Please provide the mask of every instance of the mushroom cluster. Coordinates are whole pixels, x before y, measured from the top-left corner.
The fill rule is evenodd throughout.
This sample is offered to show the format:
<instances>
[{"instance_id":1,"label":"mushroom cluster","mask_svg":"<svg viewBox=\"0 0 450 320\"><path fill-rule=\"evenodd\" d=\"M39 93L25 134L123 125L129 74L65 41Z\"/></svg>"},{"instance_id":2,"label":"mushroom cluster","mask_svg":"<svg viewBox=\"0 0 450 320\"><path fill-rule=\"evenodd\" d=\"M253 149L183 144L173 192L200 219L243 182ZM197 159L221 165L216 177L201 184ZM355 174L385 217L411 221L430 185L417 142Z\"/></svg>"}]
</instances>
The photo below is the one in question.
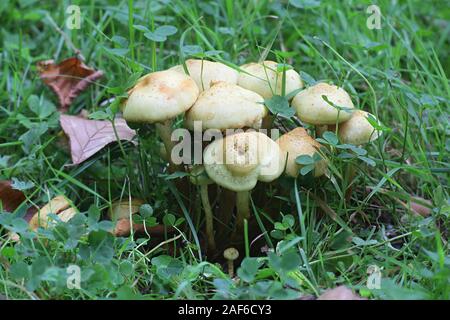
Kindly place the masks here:
<instances>
[{"instance_id":1,"label":"mushroom cluster","mask_svg":"<svg viewBox=\"0 0 450 320\"><path fill-rule=\"evenodd\" d=\"M349 94L343 88L325 83L318 83L305 89L299 73L284 64L271 61L246 64L238 67L201 59L190 59L165 71L153 72L141 78L130 92L122 110L125 121L155 124L164 146L164 154L173 170L183 170L189 173L191 183L198 188L205 219L205 230L208 249L215 250L217 246L215 236L215 202L209 200L209 186L216 185L216 189L224 189L236 192L234 236L241 234L245 220L251 220L250 194L259 182L272 183L284 173L291 177L297 177L302 166L295 160L302 155L314 156L323 148L304 127L298 127L285 133L275 141L265 133L258 131L270 115L265 102L275 96L291 96L291 106L301 122L315 126L317 136L321 131L335 129L342 143L359 145L372 141L379 136L367 118L368 113L356 109ZM171 139L173 119L183 116L183 127L192 131L201 127L202 134L208 130L216 130L223 135L204 146L201 163L186 163L177 167L172 164L171 155L174 143ZM324 158L314 163L313 176L318 177L327 173L328 163ZM230 128L236 130L229 133Z\"/></svg>"}]
</instances>

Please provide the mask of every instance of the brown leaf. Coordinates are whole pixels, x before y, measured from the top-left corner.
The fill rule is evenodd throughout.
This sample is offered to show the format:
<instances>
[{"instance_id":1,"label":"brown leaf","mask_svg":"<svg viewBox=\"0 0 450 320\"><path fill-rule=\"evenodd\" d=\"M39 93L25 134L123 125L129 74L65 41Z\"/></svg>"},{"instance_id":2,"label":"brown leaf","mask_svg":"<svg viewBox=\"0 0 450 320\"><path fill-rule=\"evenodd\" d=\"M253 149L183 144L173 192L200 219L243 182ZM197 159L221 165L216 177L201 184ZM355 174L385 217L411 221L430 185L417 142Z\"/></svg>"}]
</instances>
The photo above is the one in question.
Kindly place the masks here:
<instances>
[{"instance_id":1,"label":"brown leaf","mask_svg":"<svg viewBox=\"0 0 450 320\"><path fill-rule=\"evenodd\" d=\"M426 217L430 215L432 210L432 201L417 197L411 197L410 205L413 213L421 216Z\"/></svg>"},{"instance_id":2,"label":"brown leaf","mask_svg":"<svg viewBox=\"0 0 450 320\"><path fill-rule=\"evenodd\" d=\"M69 138L70 142L70 147L73 164L78 164L84 161L110 143L116 141L116 136L111 121L89 120L75 116L61 115L59 120L64 131ZM128 127L124 119L117 119L114 121L118 139L131 141L136 134L136 132Z\"/></svg>"},{"instance_id":3,"label":"brown leaf","mask_svg":"<svg viewBox=\"0 0 450 320\"><path fill-rule=\"evenodd\" d=\"M366 299L352 292L353 291L345 286L338 286L338 287L331 289L329 289L322 294L316 299L318 300L366 300Z\"/></svg>"},{"instance_id":4,"label":"brown leaf","mask_svg":"<svg viewBox=\"0 0 450 320\"><path fill-rule=\"evenodd\" d=\"M3 209L4 210L9 212L13 212L24 200L25 202L25 196L23 192L12 188L12 182L8 180L9 181L0 181L0 199L2 203Z\"/></svg>"},{"instance_id":5,"label":"brown leaf","mask_svg":"<svg viewBox=\"0 0 450 320\"><path fill-rule=\"evenodd\" d=\"M50 87L55 92L58 97L61 111L67 111L72 101L84 90L92 83L103 75L103 71L98 71L87 66L80 60L76 57L72 57L60 62L59 64L55 64L53 60L47 60L38 62L37 66L40 76L44 83Z\"/></svg>"}]
</instances>

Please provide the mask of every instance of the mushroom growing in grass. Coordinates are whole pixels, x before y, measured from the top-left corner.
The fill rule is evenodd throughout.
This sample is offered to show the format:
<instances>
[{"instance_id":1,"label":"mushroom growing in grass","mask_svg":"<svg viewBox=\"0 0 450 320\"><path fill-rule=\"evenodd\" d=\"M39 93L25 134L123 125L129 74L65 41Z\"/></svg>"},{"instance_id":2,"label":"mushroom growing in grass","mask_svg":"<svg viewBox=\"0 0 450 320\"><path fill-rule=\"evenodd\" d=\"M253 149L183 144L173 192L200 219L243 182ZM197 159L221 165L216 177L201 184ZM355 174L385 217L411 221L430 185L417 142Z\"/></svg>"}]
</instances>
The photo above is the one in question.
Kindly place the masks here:
<instances>
[{"instance_id":1,"label":"mushroom growing in grass","mask_svg":"<svg viewBox=\"0 0 450 320\"><path fill-rule=\"evenodd\" d=\"M208 176L205 171L205 168L201 165L196 165L191 171L190 181L195 185L199 186L200 190L200 194L202 205L204 209L205 213L205 220L208 249L213 252L216 248L215 240L214 235L214 231L213 214L211 206L209 199L208 190L208 185L214 183Z\"/></svg>"},{"instance_id":2,"label":"mushroom growing in grass","mask_svg":"<svg viewBox=\"0 0 450 320\"><path fill-rule=\"evenodd\" d=\"M283 65L273 61L265 61L261 63L252 63L246 64L240 67L241 71L239 75L238 84L242 87L260 94L264 99L268 99L275 95L280 95L287 94L303 87L303 83L299 74L294 70L283 66ZM284 93L283 90L283 83L284 85Z\"/></svg>"},{"instance_id":3,"label":"mushroom growing in grass","mask_svg":"<svg viewBox=\"0 0 450 320\"><path fill-rule=\"evenodd\" d=\"M225 82L215 82L209 89L202 92L195 103L186 114L185 124L188 129L194 130L194 122L198 122L202 125L202 130L211 129L223 130L230 129L249 128L260 129L263 119L267 114L267 110L263 103L264 99L258 94L240 87L236 85Z\"/></svg>"},{"instance_id":4,"label":"mushroom growing in grass","mask_svg":"<svg viewBox=\"0 0 450 320\"><path fill-rule=\"evenodd\" d=\"M57 214L61 221L67 222L74 217L77 212L76 208L72 207L70 203L66 197L62 195L58 195L52 199L44 206L36 212L29 222L29 226L31 230L37 230L39 227L46 228L48 227L49 219L49 214L52 213Z\"/></svg>"},{"instance_id":5,"label":"mushroom growing in grass","mask_svg":"<svg viewBox=\"0 0 450 320\"><path fill-rule=\"evenodd\" d=\"M299 92L292 100L292 105L296 110L297 115L303 122L317 126L316 127L316 134L319 135L321 131L326 131L326 125L335 125L346 121L351 118L354 107L353 103L348 93L343 89L334 85L330 85L326 83L319 83Z\"/></svg>"},{"instance_id":6,"label":"mushroom growing in grass","mask_svg":"<svg viewBox=\"0 0 450 320\"><path fill-rule=\"evenodd\" d=\"M375 121L379 123L373 115L367 112L360 110L356 110L353 114L351 118L347 121L341 124L338 129L338 135L341 142L346 144L350 144L354 145L359 146L366 144L375 140L380 136L381 132L375 129L371 123L369 122L368 117L372 117ZM348 172L347 176L350 182L350 185L346 192L346 199L349 200L351 196L352 192L352 186L351 182L354 178L355 174L355 166L350 163L348 167Z\"/></svg>"},{"instance_id":7,"label":"mushroom growing in grass","mask_svg":"<svg viewBox=\"0 0 450 320\"><path fill-rule=\"evenodd\" d=\"M131 215L139 212L140 206L146 202L140 199L132 198L131 200L127 199L124 199L120 201L116 201L112 203L110 210L108 210L108 215L111 220L115 223L114 235L118 236L129 235L131 231L132 225L132 221Z\"/></svg>"},{"instance_id":8,"label":"mushroom growing in grass","mask_svg":"<svg viewBox=\"0 0 450 320\"><path fill-rule=\"evenodd\" d=\"M283 135L276 141L281 149L285 154L287 158L285 173L289 176L296 178L298 175L300 170L303 166L296 161L297 157L304 155L313 157L320 149L322 145L310 136L304 128L297 128ZM326 172L328 163L323 159L314 163L314 176L318 177L322 175Z\"/></svg>"},{"instance_id":9,"label":"mushroom growing in grass","mask_svg":"<svg viewBox=\"0 0 450 320\"><path fill-rule=\"evenodd\" d=\"M196 83L201 92L210 88L211 84L212 83L220 81L226 82L232 84L237 84L238 80L238 71L222 63L218 62L214 62L206 60L196 59L189 59L185 61L185 65L181 64L173 67L169 69L179 72L188 74Z\"/></svg>"},{"instance_id":10,"label":"mushroom growing in grass","mask_svg":"<svg viewBox=\"0 0 450 320\"><path fill-rule=\"evenodd\" d=\"M243 229L244 219L248 220L250 216L249 193L256 185L258 181L270 182L278 178L283 172L285 165L285 159L283 153L275 141L271 140L269 137L262 133L251 131L229 135L222 139L216 140L207 146L204 152L204 166L209 177L216 183L224 188L237 192L237 197L236 204L237 210L236 225L235 232L239 232Z\"/></svg>"},{"instance_id":11,"label":"mushroom growing in grass","mask_svg":"<svg viewBox=\"0 0 450 320\"><path fill-rule=\"evenodd\" d=\"M234 275L234 262L239 256L239 251L235 248L231 247L224 250L224 257L227 261L228 271L228 273L231 279Z\"/></svg>"},{"instance_id":12,"label":"mushroom growing in grass","mask_svg":"<svg viewBox=\"0 0 450 320\"><path fill-rule=\"evenodd\" d=\"M195 102L199 94L199 90L194 80L189 76L173 70L167 70L165 71L153 72L139 79L136 85L130 90L129 95L124 107L123 116L127 122L148 123L156 123L156 127L165 146L167 154L170 156L174 144L171 140L172 127L172 120L189 109Z\"/></svg>"},{"instance_id":13,"label":"mushroom growing in grass","mask_svg":"<svg viewBox=\"0 0 450 320\"><path fill-rule=\"evenodd\" d=\"M380 135L380 131L376 130L367 118L371 117L376 121L376 117L367 112L360 110L356 110L353 114L351 118L347 121L341 124L338 129L338 134L339 138L342 143L351 144L358 146L371 142L377 139Z\"/></svg>"}]
</instances>

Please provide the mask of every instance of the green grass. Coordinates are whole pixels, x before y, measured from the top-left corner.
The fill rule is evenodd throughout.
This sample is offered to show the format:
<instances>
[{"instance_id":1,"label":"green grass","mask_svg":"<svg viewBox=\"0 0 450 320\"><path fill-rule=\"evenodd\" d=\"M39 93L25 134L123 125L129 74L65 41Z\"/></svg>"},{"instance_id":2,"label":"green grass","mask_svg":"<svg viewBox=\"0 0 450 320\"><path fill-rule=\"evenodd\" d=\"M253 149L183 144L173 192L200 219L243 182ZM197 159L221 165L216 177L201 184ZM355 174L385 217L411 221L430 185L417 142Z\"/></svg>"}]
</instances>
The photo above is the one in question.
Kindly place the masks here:
<instances>
[{"instance_id":1,"label":"green grass","mask_svg":"<svg viewBox=\"0 0 450 320\"><path fill-rule=\"evenodd\" d=\"M65 25L67 1L61 4L28 1L1 1L0 112L0 178L34 182L35 187L25 191L28 203L15 211L17 216L23 215L27 206L44 204L54 195L64 193L84 213L72 221L40 234L37 240L26 239L29 232L3 214L0 223L0 293L10 299L25 298L42 299L145 298L149 299L264 298L287 299L319 293L343 283L365 296L376 299L450 299L450 259L448 239L450 209L448 200L450 143L448 122L450 50L450 10L444 1L381 1L377 1L383 16L380 30L369 30L366 25L368 1L294 1L288 6L286 1L78 1L82 15L81 30L68 30ZM70 155L60 145L58 115L52 106L57 104L55 96L40 80L36 68L36 61L48 59L62 60L73 55L73 50L55 25L61 29L86 59L87 64L105 72L105 76L74 101L70 109L72 115L83 109L93 112L105 109L99 103L109 98L124 94L140 75L182 63L193 52L235 66L265 58L287 62L300 72L306 83L322 80L341 86L348 91L357 107L375 114L386 127L381 138L367 148L367 161L338 158L339 149L332 147L326 156L330 158L333 179L312 180L306 176L295 183L285 178L268 186L259 186L252 196L254 223L248 223L247 239L240 252L241 257L250 255L237 270L240 282L230 280L224 260L208 258L198 246L203 240L203 219L197 193L192 190L189 197L183 196L176 187L177 180L163 172L164 164L160 158L158 140L152 128L139 128L139 147L128 143L112 144L79 166L70 166ZM143 198L153 207L156 220L179 231L166 233L164 239L114 238L106 231L111 225L101 220L115 199ZM162 42L154 42L132 25L146 26L151 32L164 25L173 25L178 31ZM408 207L410 195L432 200L431 215L425 218L414 216ZM66 267L71 264L80 265L82 274L81 291L66 288ZM378 265L383 275L381 290L371 290L366 287L369 265ZM43 105L53 111L42 119L30 110L27 99L36 94ZM19 230L23 239L19 245L7 240L7 229ZM297 8L298 3L318 3L314 8ZM350 184L353 188L350 201L344 199ZM350 166L356 167L354 181L348 173ZM285 126L292 129L297 124L286 119ZM261 247L274 250L262 254ZM256 235L260 237L249 249ZM220 247L228 246L223 238Z\"/></svg>"}]
</instances>

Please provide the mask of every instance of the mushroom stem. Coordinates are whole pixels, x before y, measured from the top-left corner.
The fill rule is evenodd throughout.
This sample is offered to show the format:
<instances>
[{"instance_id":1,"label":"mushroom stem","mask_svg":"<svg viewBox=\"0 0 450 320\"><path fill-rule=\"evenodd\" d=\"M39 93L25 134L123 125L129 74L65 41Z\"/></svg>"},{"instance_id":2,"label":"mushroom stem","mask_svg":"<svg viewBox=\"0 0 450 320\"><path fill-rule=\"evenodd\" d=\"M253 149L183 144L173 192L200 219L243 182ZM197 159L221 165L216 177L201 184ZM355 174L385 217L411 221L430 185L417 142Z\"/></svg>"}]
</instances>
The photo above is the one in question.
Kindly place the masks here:
<instances>
[{"instance_id":1,"label":"mushroom stem","mask_svg":"<svg viewBox=\"0 0 450 320\"><path fill-rule=\"evenodd\" d=\"M231 279L232 277L233 279L234 273L234 261L232 260L227 260L228 268L228 273Z\"/></svg>"},{"instance_id":2,"label":"mushroom stem","mask_svg":"<svg viewBox=\"0 0 450 320\"><path fill-rule=\"evenodd\" d=\"M172 151L173 148L175 144L174 143L171 139L172 131L172 120L167 120L164 122L160 123L156 123L156 128L159 135L165 147L167 156L169 160L169 164L172 171L176 171L180 169L179 165L175 165L172 161L171 155Z\"/></svg>"},{"instance_id":3,"label":"mushroom stem","mask_svg":"<svg viewBox=\"0 0 450 320\"><path fill-rule=\"evenodd\" d=\"M328 131L328 125L317 125L315 126L315 130L316 138L317 138L322 136L324 132Z\"/></svg>"},{"instance_id":4,"label":"mushroom stem","mask_svg":"<svg viewBox=\"0 0 450 320\"><path fill-rule=\"evenodd\" d=\"M244 219L249 220L250 216L249 192L250 191L240 191L242 192L237 192L236 203L237 210L236 225L235 234L241 232L243 229L244 223Z\"/></svg>"},{"instance_id":5,"label":"mushroom stem","mask_svg":"<svg viewBox=\"0 0 450 320\"><path fill-rule=\"evenodd\" d=\"M206 184L200 186L200 193L202 204L204 208L205 214L206 227L206 231L208 246L209 250L214 251L215 251L216 247L214 236L213 215L209 199L208 192L208 187Z\"/></svg>"}]
</instances>

